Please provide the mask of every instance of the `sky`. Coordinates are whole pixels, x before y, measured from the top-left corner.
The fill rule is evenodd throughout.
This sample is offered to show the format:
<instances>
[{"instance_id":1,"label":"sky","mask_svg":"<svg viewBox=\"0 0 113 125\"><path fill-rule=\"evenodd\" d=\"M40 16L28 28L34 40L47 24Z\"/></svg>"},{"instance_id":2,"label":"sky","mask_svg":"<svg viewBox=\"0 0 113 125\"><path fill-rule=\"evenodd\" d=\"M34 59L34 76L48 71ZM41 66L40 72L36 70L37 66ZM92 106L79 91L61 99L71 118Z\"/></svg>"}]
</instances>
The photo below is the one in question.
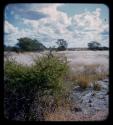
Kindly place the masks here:
<instances>
[{"instance_id":1,"label":"sky","mask_svg":"<svg viewBox=\"0 0 113 125\"><path fill-rule=\"evenodd\" d=\"M92 41L96 41L100 43L103 46L109 46L109 8L104 4L69 4L65 3L59 4L60 3L55 4L51 3L52 4L42 3L44 4L39 3L33 4L29 3L25 3L23 4L9 4L5 7L4 14L4 44L10 46L14 46L18 41L17 39L24 37L30 37L28 38L36 39L47 47L57 47L56 43L57 39L63 39L67 41L69 49L71 47L75 48L78 47L87 47L88 43Z\"/></svg>"}]
</instances>

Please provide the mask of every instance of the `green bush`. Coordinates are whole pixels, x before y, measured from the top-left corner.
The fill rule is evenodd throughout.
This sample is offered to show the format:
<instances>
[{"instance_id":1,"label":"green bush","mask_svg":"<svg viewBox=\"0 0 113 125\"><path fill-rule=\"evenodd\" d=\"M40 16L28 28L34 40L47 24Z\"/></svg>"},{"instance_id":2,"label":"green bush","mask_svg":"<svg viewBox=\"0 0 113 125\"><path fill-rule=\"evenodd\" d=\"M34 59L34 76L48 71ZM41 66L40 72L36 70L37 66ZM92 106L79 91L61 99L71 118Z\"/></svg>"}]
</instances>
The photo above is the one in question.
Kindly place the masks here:
<instances>
[{"instance_id":1,"label":"green bush","mask_svg":"<svg viewBox=\"0 0 113 125\"><path fill-rule=\"evenodd\" d=\"M16 116L14 114L23 110L22 106L23 107L26 107L26 109L24 108L25 112L25 119L27 119L28 121L29 115L30 105L31 105L35 97L37 92L40 92L40 97L48 94L49 95L53 96L56 101L59 97L63 97L62 94L63 96L66 92L64 81L66 75L68 71L68 67L66 61L53 56L54 57L44 57L37 59L35 59L35 64L29 67L27 66L23 66L22 64L18 64L13 60L9 60L5 61L4 66L4 74L5 100L8 100L8 101L3 102L5 103L5 107L7 114L9 113L8 118L10 118L12 118ZM12 105L12 103L15 103L13 106L13 111L9 110L9 109ZM12 112L13 114L11 117L10 117L10 113L8 112ZM13 98L13 101L9 101L10 98ZM18 105L19 103L19 107L21 107L19 110ZM22 100L22 103L20 103L20 100ZM14 107L16 107L15 110L14 112ZM8 111L7 109L8 107Z\"/></svg>"},{"instance_id":2,"label":"green bush","mask_svg":"<svg viewBox=\"0 0 113 125\"><path fill-rule=\"evenodd\" d=\"M45 57L41 58L41 60L35 60L36 64L34 67L34 68L37 73L38 70L39 78L39 82L42 83L38 86L40 86L40 88L44 89L42 88L47 89L51 89L55 91L56 90L58 91L63 88L63 80L66 74L68 69L66 61L62 60L58 60L60 59L57 57L53 57L47 58L49 57Z\"/></svg>"}]
</instances>

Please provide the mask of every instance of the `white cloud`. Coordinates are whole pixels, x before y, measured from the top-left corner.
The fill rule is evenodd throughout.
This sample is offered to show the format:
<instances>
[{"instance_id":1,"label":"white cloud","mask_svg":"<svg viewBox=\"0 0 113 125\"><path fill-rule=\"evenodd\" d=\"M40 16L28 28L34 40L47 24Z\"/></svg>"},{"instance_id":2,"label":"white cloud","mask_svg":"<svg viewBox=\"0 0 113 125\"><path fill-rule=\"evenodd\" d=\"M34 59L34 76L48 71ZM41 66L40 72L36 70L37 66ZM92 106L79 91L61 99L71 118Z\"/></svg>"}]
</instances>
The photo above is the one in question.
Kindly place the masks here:
<instances>
[{"instance_id":1,"label":"white cloud","mask_svg":"<svg viewBox=\"0 0 113 125\"><path fill-rule=\"evenodd\" d=\"M4 29L6 34L7 32L8 34L13 33L18 31L17 27L15 27L10 23L7 21L5 21L5 29Z\"/></svg>"},{"instance_id":2,"label":"white cloud","mask_svg":"<svg viewBox=\"0 0 113 125\"><path fill-rule=\"evenodd\" d=\"M36 20L22 19L23 24L27 27L20 30L19 30L15 27L6 21L5 24L5 31L9 33L10 32L15 33L15 37L10 36L9 35L10 39L14 39L27 36L32 38L36 38L38 39L46 45L49 46L55 45L56 39L61 38L67 40L69 47L87 47L87 43L91 41L97 41L105 45L105 44L108 45L109 38L107 37L109 36L104 36L104 40L102 35L99 35L103 32L109 32L109 24L104 24L100 16L101 14L101 9L99 8L92 12L85 10L83 13L77 14L71 17L68 16L67 13L62 12L58 10L58 7L62 5L60 4L56 4L50 5L52 4L48 4L46 5L41 7L36 10L37 11L49 15L45 18L41 18L40 20ZM16 34L15 32L16 30Z\"/></svg>"},{"instance_id":3,"label":"white cloud","mask_svg":"<svg viewBox=\"0 0 113 125\"><path fill-rule=\"evenodd\" d=\"M12 46L17 43L17 39L21 37L25 37L28 36L32 37L34 35L29 32L31 30L27 29L21 29L21 30L16 27L7 21L5 21L4 26L5 28L4 29L5 31L4 42L8 44L6 45L11 45Z\"/></svg>"},{"instance_id":4,"label":"white cloud","mask_svg":"<svg viewBox=\"0 0 113 125\"><path fill-rule=\"evenodd\" d=\"M52 20L57 21L61 23L66 25L67 24L69 23L69 18L67 14L58 10L57 8L60 6L64 5L62 4L52 4L51 6L51 4L47 6L42 8L43 9L37 10L45 14L49 15L49 18Z\"/></svg>"},{"instance_id":5,"label":"white cloud","mask_svg":"<svg viewBox=\"0 0 113 125\"><path fill-rule=\"evenodd\" d=\"M95 11L91 12L90 12L86 10L85 11L84 13L78 14L77 14L73 17L72 18L71 25L68 26L68 29L73 32L76 32L76 36L77 34L76 38L81 37L80 41L78 42L83 42L85 47L86 45L87 47L87 43L91 41L97 41L101 43L102 44L104 43L105 45L105 43L102 38L104 36L100 35L101 32L106 31L108 32L109 29L108 24L103 24L102 19L100 17L101 11L98 7ZM105 40L108 39L108 35L105 39ZM81 43L76 43L79 44Z\"/></svg>"},{"instance_id":6,"label":"white cloud","mask_svg":"<svg viewBox=\"0 0 113 125\"><path fill-rule=\"evenodd\" d=\"M75 25L76 27L76 28L84 30L94 30L98 32L101 30L102 26L102 22L100 18L100 9L98 8L97 7L96 11L91 12L87 11L83 12L85 13L78 14L73 17L72 18L72 25Z\"/></svg>"}]
</instances>

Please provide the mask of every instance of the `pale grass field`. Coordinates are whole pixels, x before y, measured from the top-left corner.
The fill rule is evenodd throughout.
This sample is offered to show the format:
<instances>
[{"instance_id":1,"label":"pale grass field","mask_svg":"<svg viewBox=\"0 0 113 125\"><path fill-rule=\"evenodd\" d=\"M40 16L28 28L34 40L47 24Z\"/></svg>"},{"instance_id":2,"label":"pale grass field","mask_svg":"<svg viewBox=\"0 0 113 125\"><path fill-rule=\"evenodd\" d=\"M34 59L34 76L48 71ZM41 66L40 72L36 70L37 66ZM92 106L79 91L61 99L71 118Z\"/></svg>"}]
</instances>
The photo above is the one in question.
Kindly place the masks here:
<instances>
[{"instance_id":1,"label":"pale grass field","mask_svg":"<svg viewBox=\"0 0 113 125\"><path fill-rule=\"evenodd\" d=\"M105 70L109 68L109 51L62 51L60 52L53 52L53 54L61 56L66 56L68 61L69 61L70 67L75 70L76 65L79 65L78 69L79 67L80 69L82 65L87 65L94 64L98 65L96 64L104 65ZM44 55L47 55L48 52L47 51L43 52L32 52L18 53L20 54L14 53L13 52L8 54L12 56L11 57L16 59L17 61L17 62L29 65L33 63L33 58L37 57L36 56L40 57ZM4 55L6 55L7 52L6 51Z\"/></svg>"}]
</instances>

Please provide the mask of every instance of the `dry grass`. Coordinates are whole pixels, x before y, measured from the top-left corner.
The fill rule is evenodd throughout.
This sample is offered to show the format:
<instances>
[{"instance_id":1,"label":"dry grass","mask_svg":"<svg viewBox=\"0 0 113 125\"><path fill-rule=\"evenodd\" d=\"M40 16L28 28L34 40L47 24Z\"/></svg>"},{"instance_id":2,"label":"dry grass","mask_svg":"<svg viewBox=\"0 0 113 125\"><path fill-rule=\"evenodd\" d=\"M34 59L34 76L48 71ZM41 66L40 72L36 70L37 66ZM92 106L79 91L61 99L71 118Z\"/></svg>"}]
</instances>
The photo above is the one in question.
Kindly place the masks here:
<instances>
[{"instance_id":1,"label":"dry grass","mask_svg":"<svg viewBox=\"0 0 113 125\"><path fill-rule=\"evenodd\" d=\"M99 91L101 90L101 85L95 82L94 82L93 86L94 90Z\"/></svg>"},{"instance_id":2,"label":"dry grass","mask_svg":"<svg viewBox=\"0 0 113 125\"><path fill-rule=\"evenodd\" d=\"M93 86L94 90L99 91L100 91L101 87L97 82L96 84L96 81L101 80L106 78L108 74L108 72L104 71L104 66L102 65L97 64L93 64L93 65L77 65L77 67L81 67L82 66L83 68L83 70L79 70L76 72L72 72L71 70L69 74L66 78L66 82L68 83L72 83L70 82L75 83L72 85L75 85L76 84L85 89L86 88L91 84L89 83L93 83ZM77 114L74 114L70 113L70 108L69 110L70 105L72 108L72 104L67 106L65 102L64 105L59 104L60 106L54 111L56 112L50 112L52 113L48 112L48 113L46 112L45 116L45 120L48 121L83 121L98 120L96 116L96 118L92 116L88 116L87 114L87 116L82 114L81 115ZM101 121L101 116L100 119Z\"/></svg>"},{"instance_id":3,"label":"dry grass","mask_svg":"<svg viewBox=\"0 0 113 125\"><path fill-rule=\"evenodd\" d=\"M67 117L66 117L68 113L68 111L69 111L67 107L60 107L56 109L58 110L52 113L46 113L45 116L45 121L66 121L67 119Z\"/></svg>"},{"instance_id":4,"label":"dry grass","mask_svg":"<svg viewBox=\"0 0 113 125\"><path fill-rule=\"evenodd\" d=\"M65 111L60 110L59 111L52 113L51 113L47 115L46 116L45 121L101 121L106 120L106 119L108 116L108 111L103 111L105 112L101 111L96 112L96 114L92 115L88 115L81 113L77 114L73 114L68 110L63 110Z\"/></svg>"},{"instance_id":5,"label":"dry grass","mask_svg":"<svg viewBox=\"0 0 113 125\"><path fill-rule=\"evenodd\" d=\"M59 113L50 113L52 114L48 114L46 117L46 121L66 121L66 118L64 114L62 113L63 114Z\"/></svg>"},{"instance_id":6,"label":"dry grass","mask_svg":"<svg viewBox=\"0 0 113 125\"><path fill-rule=\"evenodd\" d=\"M90 82L90 77L85 75L79 75L77 79L77 82L80 87L85 89L86 88L87 88Z\"/></svg>"},{"instance_id":7,"label":"dry grass","mask_svg":"<svg viewBox=\"0 0 113 125\"><path fill-rule=\"evenodd\" d=\"M76 84L83 88L87 88L90 84L90 83L94 83L96 81L101 80L106 78L108 74L109 73L103 70L104 66L102 65L96 64L94 65L85 65L83 66L82 64L83 68L83 70L82 71L72 72L74 73L70 72L70 74L69 79L75 83L73 84ZM80 65L79 65L76 67L81 66L81 65Z\"/></svg>"}]
</instances>

